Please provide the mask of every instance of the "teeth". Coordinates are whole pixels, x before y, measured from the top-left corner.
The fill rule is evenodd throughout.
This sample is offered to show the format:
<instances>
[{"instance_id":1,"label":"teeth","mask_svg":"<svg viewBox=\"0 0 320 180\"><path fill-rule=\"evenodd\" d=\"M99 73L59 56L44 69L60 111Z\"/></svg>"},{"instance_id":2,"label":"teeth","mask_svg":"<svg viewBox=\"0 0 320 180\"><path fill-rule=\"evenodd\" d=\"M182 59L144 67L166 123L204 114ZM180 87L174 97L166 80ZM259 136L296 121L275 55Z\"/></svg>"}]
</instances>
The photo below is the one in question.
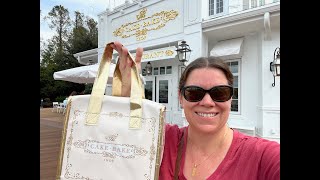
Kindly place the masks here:
<instances>
[{"instance_id":1,"label":"teeth","mask_svg":"<svg viewBox=\"0 0 320 180\"><path fill-rule=\"evenodd\" d=\"M217 114L215 113L196 113L199 115L203 117L213 117Z\"/></svg>"}]
</instances>

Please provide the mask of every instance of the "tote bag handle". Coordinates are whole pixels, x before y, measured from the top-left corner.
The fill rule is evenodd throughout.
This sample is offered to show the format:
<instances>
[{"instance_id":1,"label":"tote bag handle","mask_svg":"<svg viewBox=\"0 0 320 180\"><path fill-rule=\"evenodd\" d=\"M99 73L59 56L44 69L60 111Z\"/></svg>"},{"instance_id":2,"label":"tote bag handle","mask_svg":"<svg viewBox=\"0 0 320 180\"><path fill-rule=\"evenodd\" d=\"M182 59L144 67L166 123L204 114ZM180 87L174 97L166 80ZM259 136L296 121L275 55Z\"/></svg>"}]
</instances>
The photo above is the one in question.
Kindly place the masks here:
<instances>
[{"instance_id":1,"label":"tote bag handle","mask_svg":"<svg viewBox=\"0 0 320 180\"><path fill-rule=\"evenodd\" d=\"M112 42L107 44L104 50L93 86L86 115L86 125L97 125L100 114L105 90L108 78L110 66L112 58L113 49L111 46ZM140 78L136 63L131 54L128 51L129 57L133 62L133 65L131 69L131 84L130 107L130 114L129 129L141 129L142 107L142 99L144 96L143 86ZM119 62L118 62L115 69L113 80L117 82L112 84L116 86L111 90L114 92L120 92L113 89L121 88L122 83L121 78L119 67Z\"/></svg>"}]
</instances>

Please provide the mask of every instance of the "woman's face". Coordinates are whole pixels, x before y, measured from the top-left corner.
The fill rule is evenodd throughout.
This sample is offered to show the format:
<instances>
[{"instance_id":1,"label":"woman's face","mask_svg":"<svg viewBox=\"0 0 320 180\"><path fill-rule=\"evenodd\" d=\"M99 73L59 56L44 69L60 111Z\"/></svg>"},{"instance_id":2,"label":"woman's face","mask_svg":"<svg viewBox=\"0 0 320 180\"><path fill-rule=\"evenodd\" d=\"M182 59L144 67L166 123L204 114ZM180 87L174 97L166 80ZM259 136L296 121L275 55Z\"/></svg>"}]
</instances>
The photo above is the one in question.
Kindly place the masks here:
<instances>
[{"instance_id":1,"label":"woman's face","mask_svg":"<svg viewBox=\"0 0 320 180\"><path fill-rule=\"evenodd\" d=\"M184 109L185 116L188 122L190 127L197 131L203 132L205 133L216 132L225 125L228 119L231 106L231 99L225 102L217 102L213 101L208 93L206 93L202 100L198 102L190 102L185 99L181 93L179 95L181 103ZM192 85L201 87L204 89L210 89L215 86L222 85L229 85L225 75L221 70L214 68L202 68L193 70L189 75L184 86L188 86Z\"/></svg>"}]
</instances>

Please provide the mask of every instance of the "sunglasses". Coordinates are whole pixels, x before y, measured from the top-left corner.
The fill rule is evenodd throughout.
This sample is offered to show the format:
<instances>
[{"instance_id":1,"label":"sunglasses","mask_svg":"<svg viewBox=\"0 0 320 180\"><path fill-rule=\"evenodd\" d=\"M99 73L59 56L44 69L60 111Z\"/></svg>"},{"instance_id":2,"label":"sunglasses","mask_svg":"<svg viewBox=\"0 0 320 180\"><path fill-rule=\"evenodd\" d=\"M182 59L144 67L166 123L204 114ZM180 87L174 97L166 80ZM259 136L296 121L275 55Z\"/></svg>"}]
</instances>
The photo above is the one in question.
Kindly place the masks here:
<instances>
[{"instance_id":1,"label":"sunglasses","mask_svg":"<svg viewBox=\"0 0 320 180\"><path fill-rule=\"evenodd\" d=\"M228 85L218 85L220 86L215 86L208 90L206 90L200 87L196 86L186 86L182 88L181 92L185 99L190 102L198 102L202 100L206 93L210 93L209 94L213 101L218 102L224 102L229 100L233 95L233 87Z\"/></svg>"}]
</instances>

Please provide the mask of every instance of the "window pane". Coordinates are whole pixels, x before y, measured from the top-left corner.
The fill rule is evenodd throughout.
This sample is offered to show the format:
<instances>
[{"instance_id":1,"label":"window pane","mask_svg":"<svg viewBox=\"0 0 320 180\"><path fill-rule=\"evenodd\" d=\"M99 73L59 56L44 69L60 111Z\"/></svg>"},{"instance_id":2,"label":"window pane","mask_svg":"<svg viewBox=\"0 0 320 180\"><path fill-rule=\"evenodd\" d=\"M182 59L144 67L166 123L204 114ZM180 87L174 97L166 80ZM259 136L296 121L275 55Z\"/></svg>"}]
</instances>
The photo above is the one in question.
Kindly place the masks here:
<instances>
[{"instance_id":1,"label":"window pane","mask_svg":"<svg viewBox=\"0 0 320 180\"><path fill-rule=\"evenodd\" d=\"M231 62L230 68L232 73L238 73L238 61L233 61L235 62Z\"/></svg>"},{"instance_id":2,"label":"window pane","mask_svg":"<svg viewBox=\"0 0 320 180\"><path fill-rule=\"evenodd\" d=\"M159 71L158 73L158 67L157 67L155 68L154 69L154 75L158 75Z\"/></svg>"},{"instance_id":3,"label":"window pane","mask_svg":"<svg viewBox=\"0 0 320 180\"><path fill-rule=\"evenodd\" d=\"M209 0L209 15L214 15L214 0Z\"/></svg>"},{"instance_id":4,"label":"window pane","mask_svg":"<svg viewBox=\"0 0 320 180\"><path fill-rule=\"evenodd\" d=\"M160 67L160 74L165 74L165 67Z\"/></svg>"},{"instance_id":5,"label":"window pane","mask_svg":"<svg viewBox=\"0 0 320 180\"><path fill-rule=\"evenodd\" d=\"M232 100L231 105L231 111L238 111L238 100Z\"/></svg>"},{"instance_id":6,"label":"window pane","mask_svg":"<svg viewBox=\"0 0 320 180\"><path fill-rule=\"evenodd\" d=\"M152 100L152 86L153 82L151 81L146 81L145 88L145 98L151 100Z\"/></svg>"},{"instance_id":7,"label":"window pane","mask_svg":"<svg viewBox=\"0 0 320 180\"><path fill-rule=\"evenodd\" d=\"M234 78L233 87L236 88L238 87L238 76L234 76Z\"/></svg>"},{"instance_id":8,"label":"window pane","mask_svg":"<svg viewBox=\"0 0 320 180\"><path fill-rule=\"evenodd\" d=\"M234 93L232 97L232 99L238 99L238 88L234 88Z\"/></svg>"},{"instance_id":9,"label":"window pane","mask_svg":"<svg viewBox=\"0 0 320 180\"><path fill-rule=\"evenodd\" d=\"M159 103L168 103L168 80L159 80Z\"/></svg>"},{"instance_id":10,"label":"window pane","mask_svg":"<svg viewBox=\"0 0 320 180\"><path fill-rule=\"evenodd\" d=\"M167 67L166 74L172 74L172 66L167 66L166 69Z\"/></svg>"},{"instance_id":11,"label":"window pane","mask_svg":"<svg viewBox=\"0 0 320 180\"><path fill-rule=\"evenodd\" d=\"M233 82L234 92L233 97L232 95L232 100L231 111L235 112L239 112L239 107L238 109L239 103L239 71L239 60L236 60L232 61L226 62L229 66L234 78Z\"/></svg>"},{"instance_id":12,"label":"window pane","mask_svg":"<svg viewBox=\"0 0 320 180\"><path fill-rule=\"evenodd\" d=\"M257 7L257 0L251 0L251 8L253 8Z\"/></svg>"},{"instance_id":13,"label":"window pane","mask_svg":"<svg viewBox=\"0 0 320 180\"><path fill-rule=\"evenodd\" d=\"M146 76L146 70L144 69L142 69L142 76Z\"/></svg>"},{"instance_id":14,"label":"window pane","mask_svg":"<svg viewBox=\"0 0 320 180\"><path fill-rule=\"evenodd\" d=\"M217 0L217 7L216 14L224 12L223 11L223 0Z\"/></svg>"}]
</instances>

